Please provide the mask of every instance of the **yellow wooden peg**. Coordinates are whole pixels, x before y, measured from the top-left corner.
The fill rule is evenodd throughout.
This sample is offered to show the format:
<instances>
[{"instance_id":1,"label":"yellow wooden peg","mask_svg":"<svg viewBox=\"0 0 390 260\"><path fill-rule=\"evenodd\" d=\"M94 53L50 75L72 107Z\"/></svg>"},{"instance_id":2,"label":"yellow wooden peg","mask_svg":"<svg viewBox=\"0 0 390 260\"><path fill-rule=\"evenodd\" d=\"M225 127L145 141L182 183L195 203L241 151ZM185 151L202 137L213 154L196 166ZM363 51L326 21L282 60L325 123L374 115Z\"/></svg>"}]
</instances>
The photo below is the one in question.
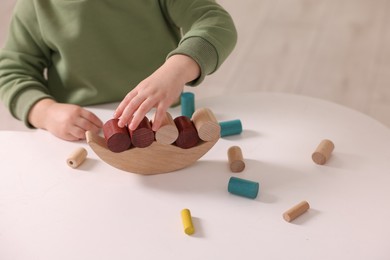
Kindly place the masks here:
<instances>
[{"instance_id":1,"label":"yellow wooden peg","mask_svg":"<svg viewBox=\"0 0 390 260\"><path fill-rule=\"evenodd\" d=\"M182 221L183 223L184 231L187 235L191 235L195 232L194 227L192 221L191 213L189 209L183 209L181 212Z\"/></svg>"}]
</instances>

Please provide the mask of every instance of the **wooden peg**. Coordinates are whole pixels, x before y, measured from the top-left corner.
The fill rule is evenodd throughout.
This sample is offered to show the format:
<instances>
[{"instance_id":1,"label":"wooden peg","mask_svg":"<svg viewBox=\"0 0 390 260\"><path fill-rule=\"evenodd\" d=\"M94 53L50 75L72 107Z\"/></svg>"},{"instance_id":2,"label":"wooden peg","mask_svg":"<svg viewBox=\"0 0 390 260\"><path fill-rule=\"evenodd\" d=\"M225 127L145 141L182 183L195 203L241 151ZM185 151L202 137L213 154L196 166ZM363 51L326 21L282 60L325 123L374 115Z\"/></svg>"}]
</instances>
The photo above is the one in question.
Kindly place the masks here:
<instances>
[{"instance_id":1,"label":"wooden peg","mask_svg":"<svg viewBox=\"0 0 390 260\"><path fill-rule=\"evenodd\" d=\"M195 101L194 93L190 92L183 92L181 95L181 111L183 116L188 116L186 117L191 118L195 110Z\"/></svg>"},{"instance_id":2,"label":"wooden peg","mask_svg":"<svg viewBox=\"0 0 390 260\"><path fill-rule=\"evenodd\" d=\"M234 120L219 122L221 128L221 132L220 136L223 137L227 136L236 135L240 134L242 131L242 125L241 120L237 119Z\"/></svg>"},{"instance_id":3,"label":"wooden peg","mask_svg":"<svg viewBox=\"0 0 390 260\"><path fill-rule=\"evenodd\" d=\"M175 142L178 137L179 133L177 128L171 115L167 112L166 111L164 118L160 127L155 133L155 137L156 141L162 144L171 144Z\"/></svg>"},{"instance_id":4,"label":"wooden peg","mask_svg":"<svg viewBox=\"0 0 390 260\"><path fill-rule=\"evenodd\" d=\"M178 147L185 149L191 148L197 145L199 141L199 137L195 127L192 121L188 117L184 116L179 116L174 119L174 121L179 133L179 135L175 143Z\"/></svg>"},{"instance_id":5,"label":"wooden peg","mask_svg":"<svg viewBox=\"0 0 390 260\"><path fill-rule=\"evenodd\" d=\"M321 141L321 142L318 146L315 151L312 155L312 160L317 164L322 165L326 163L330 157L331 154L334 149L335 146L334 146L333 142L327 139L325 139Z\"/></svg>"},{"instance_id":6,"label":"wooden peg","mask_svg":"<svg viewBox=\"0 0 390 260\"><path fill-rule=\"evenodd\" d=\"M229 166L232 172L241 172L244 170L245 166L245 164L242 153L241 148L237 146L233 146L228 149L228 158Z\"/></svg>"},{"instance_id":7,"label":"wooden peg","mask_svg":"<svg viewBox=\"0 0 390 260\"><path fill-rule=\"evenodd\" d=\"M139 124L135 130L129 130L130 135L132 144L136 147L140 148L144 148L149 146L153 143L154 139L154 133L152 129L151 124L148 118L145 116L141 122Z\"/></svg>"},{"instance_id":8,"label":"wooden peg","mask_svg":"<svg viewBox=\"0 0 390 260\"><path fill-rule=\"evenodd\" d=\"M292 221L307 211L310 207L309 203L307 201L303 201L291 208L283 214L283 218L288 222L290 222Z\"/></svg>"},{"instance_id":9,"label":"wooden peg","mask_svg":"<svg viewBox=\"0 0 390 260\"><path fill-rule=\"evenodd\" d=\"M68 166L73 167L71 168L76 168L82 164L85 160L88 154L86 149L81 147L77 149L67 158L67 162Z\"/></svg>"},{"instance_id":10,"label":"wooden peg","mask_svg":"<svg viewBox=\"0 0 390 260\"><path fill-rule=\"evenodd\" d=\"M259 188L259 183L257 182L252 181L239 178L235 177L231 177L229 180L228 187L228 192L229 192L236 195L254 199L257 197Z\"/></svg>"},{"instance_id":11,"label":"wooden peg","mask_svg":"<svg viewBox=\"0 0 390 260\"><path fill-rule=\"evenodd\" d=\"M195 231L192 221L191 213L189 209L183 209L181 212L182 221L184 229L184 232L188 235L192 235Z\"/></svg>"},{"instance_id":12,"label":"wooden peg","mask_svg":"<svg viewBox=\"0 0 390 260\"><path fill-rule=\"evenodd\" d=\"M192 116L192 120L197 130L199 138L204 141L212 141L217 140L220 136L220 130L221 128L217 120L211 110L207 108L200 108L194 112Z\"/></svg>"},{"instance_id":13,"label":"wooden peg","mask_svg":"<svg viewBox=\"0 0 390 260\"><path fill-rule=\"evenodd\" d=\"M127 127L121 128L118 125L118 119L112 119L108 121L103 125L103 130L104 136L106 140L108 149L113 152L117 153L122 152L129 149L131 146L131 140Z\"/></svg>"}]
</instances>

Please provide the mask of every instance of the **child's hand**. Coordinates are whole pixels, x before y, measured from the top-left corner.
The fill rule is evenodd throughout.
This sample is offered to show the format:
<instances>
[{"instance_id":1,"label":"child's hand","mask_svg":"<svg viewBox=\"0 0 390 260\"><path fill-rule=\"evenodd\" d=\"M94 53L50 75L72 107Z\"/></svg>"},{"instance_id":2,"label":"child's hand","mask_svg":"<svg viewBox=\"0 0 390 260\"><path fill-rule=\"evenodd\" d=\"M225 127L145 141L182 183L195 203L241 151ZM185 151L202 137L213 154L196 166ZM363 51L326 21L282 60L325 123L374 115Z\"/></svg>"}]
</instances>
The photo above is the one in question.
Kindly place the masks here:
<instances>
[{"instance_id":1,"label":"child's hand","mask_svg":"<svg viewBox=\"0 0 390 260\"><path fill-rule=\"evenodd\" d=\"M57 103L56 101L49 99L43 99L36 104L32 109L29 115L29 122L35 127L45 129L54 135L64 140L73 141L85 139L85 132L88 130L97 133L103 124L99 118L91 112L77 105Z\"/></svg>"},{"instance_id":2,"label":"child's hand","mask_svg":"<svg viewBox=\"0 0 390 260\"><path fill-rule=\"evenodd\" d=\"M156 111L152 126L154 131L158 130L161 124L167 110L179 97L185 84L199 77L200 71L199 65L190 57L183 55L173 55L165 63L150 76L141 82L131 91L127 95L119 105L115 112L114 117L120 119L118 124L121 128L128 124L130 129L134 130L142 120L147 113L153 108L156 108Z\"/></svg>"}]
</instances>

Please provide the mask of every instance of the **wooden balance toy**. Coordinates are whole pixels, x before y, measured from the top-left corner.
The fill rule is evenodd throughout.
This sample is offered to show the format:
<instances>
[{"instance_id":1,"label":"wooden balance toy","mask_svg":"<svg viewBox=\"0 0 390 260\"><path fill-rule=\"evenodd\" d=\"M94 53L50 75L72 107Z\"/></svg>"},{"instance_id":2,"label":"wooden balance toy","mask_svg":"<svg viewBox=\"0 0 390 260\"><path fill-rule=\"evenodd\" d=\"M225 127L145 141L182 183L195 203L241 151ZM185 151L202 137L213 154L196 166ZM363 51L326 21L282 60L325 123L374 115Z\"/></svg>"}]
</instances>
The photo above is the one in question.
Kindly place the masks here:
<instances>
[{"instance_id":1,"label":"wooden balance toy","mask_svg":"<svg viewBox=\"0 0 390 260\"><path fill-rule=\"evenodd\" d=\"M106 139L99 135L89 131L86 132L86 138L87 142L94 152L104 161L114 167L129 172L136 173L145 175L166 173L182 169L196 162L212 148L220 138L220 127L213 113L207 108L200 108L194 112L191 119L198 135L199 141L196 145L189 148L181 148L174 143L169 145L165 140L160 142L156 139L158 141L153 141L151 145L143 148L135 147L119 152L113 152L108 148ZM176 133L172 128L172 121L169 114L166 123L156 132L156 136L164 136L169 133ZM180 137L182 129L178 128L176 141ZM168 129L167 133L163 134L164 129Z\"/></svg>"}]
</instances>

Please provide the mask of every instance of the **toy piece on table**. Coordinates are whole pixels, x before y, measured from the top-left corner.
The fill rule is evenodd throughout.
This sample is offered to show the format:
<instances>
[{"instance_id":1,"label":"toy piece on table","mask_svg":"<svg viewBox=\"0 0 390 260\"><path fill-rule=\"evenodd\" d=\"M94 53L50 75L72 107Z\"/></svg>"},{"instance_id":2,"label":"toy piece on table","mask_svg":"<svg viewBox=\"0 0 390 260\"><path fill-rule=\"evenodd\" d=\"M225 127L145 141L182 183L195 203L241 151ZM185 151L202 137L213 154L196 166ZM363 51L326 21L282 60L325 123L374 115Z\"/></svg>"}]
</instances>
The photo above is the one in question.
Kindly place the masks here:
<instances>
[{"instance_id":1,"label":"toy piece on table","mask_svg":"<svg viewBox=\"0 0 390 260\"><path fill-rule=\"evenodd\" d=\"M241 120L237 119L236 120L224 121L219 123L220 127L221 127L221 131L220 135L221 137L233 135L237 135L241 133L242 131L242 125Z\"/></svg>"},{"instance_id":2,"label":"toy piece on table","mask_svg":"<svg viewBox=\"0 0 390 260\"><path fill-rule=\"evenodd\" d=\"M218 139L220 136L220 130L221 128L211 110L207 108L201 108L194 112L191 118L196 128L199 138L204 141L212 141Z\"/></svg>"},{"instance_id":3,"label":"toy piece on table","mask_svg":"<svg viewBox=\"0 0 390 260\"><path fill-rule=\"evenodd\" d=\"M283 214L283 218L288 222L290 222L300 216L307 211L310 207L309 203L307 201L303 201L291 208Z\"/></svg>"},{"instance_id":4,"label":"toy piece on table","mask_svg":"<svg viewBox=\"0 0 390 260\"><path fill-rule=\"evenodd\" d=\"M241 172L243 171L245 167L245 163L243 157L241 148L238 146L233 146L228 149L228 159L230 170L233 172Z\"/></svg>"},{"instance_id":5,"label":"toy piece on table","mask_svg":"<svg viewBox=\"0 0 390 260\"><path fill-rule=\"evenodd\" d=\"M112 152L108 147L105 139L97 134L87 130L86 135L87 142L94 152L105 162L116 168L129 172L142 174L146 175L172 172L189 166L197 161L213 147L219 139L207 142L201 140L197 137L199 142L194 146L188 149L183 149L173 144L167 145L155 141L149 146L145 148L132 147L132 148L119 153Z\"/></svg>"},{"instance_id":6,"label":"toy piece on table","mask_svg":"<svg viewBox=\"0 0 390 260\"><path fill-rule=\"evenodd\" d=\"M312 160L317 164L322 165L326 163L330 157L332 152L333 151L335 146L334 146L333 142L327 139L325 139L321 141L321 142L318 146L315 151L312 155Z\"/></svg>"},{"instance_id":7,"label":"toy piece on table","mask_svg":"<svg viewBox=\"0 0 390 260\"><path fill-rule=\"evenodd\" d=\"M167 112L166 111L164 118L160 127L155 133L155 140L160 143L163 144L171 144L175 142L178 137L179 133L177 128L171 115Z\"/></svg>"},{"instance_id":8,"label":"toy piece on table","mask_svg":"<svg viewBox=\"0 0 390 260\"><path fill-rule=\"evenodd\" d=\"M194 234L195 230L192 222L192 218L191 213L189 209L184 209L181 211L181 215L184 231L187 235L191 235Z\"/></svg>"},{"instance_id":9,"label":"toy piece on table","mask_svg":"<svg viewBox=\"0 0 390 260\"><path fill-rule=\"evenodd\" d=\"M155 136L150 123L149 119L145 116L141 122L139 124L135 130L129 130L130 135L132 144L136 147L140 148L144 148L149 146L153 143Z\"/></svg>"},{"instance_id":10,"label":"toy piece on table","mask_svg":"<svg viewBox=\"0 0 390 260\"><path fill-rule=\"evenodd\" d=\"M128 150L131 146L131 138L129 133L127 127L122 127L124 128L119 127L118 124L119 119L112 119L108 121L103 125L103 130L104 136L106 140L108 149L113 152L118 153Z\"/></svg>"},{"instance_id":11,"label":"toy piece on table","mask_svg":"<svg viewBox=\"0 0 390 260\"><path fill-rule=\"evenodd\" d=\"M181 114L184 116L188 116L186 117L191 118L195 110L195 100L194 93L188 92L183 92L181 95Z\"/></svg>"},{"instance_id":12,"label":"toy piece on table","mask_svg":"<svg viewBox=\"0 0 390 260\"><path fill-rule=\"evenodd\" d=\"M81 147L77 149L67 158L67 163L69 167L75 168L79 167L85 160L88 154L86 149Z\"/></svg>"},{"instance_id":13,"label":"toy piece on table","mask_svg":"<svg viewBox=\"0 0 390 260\"><path fill-rule=\"evenodd\" d=\"M257 197L259 188L259 184L260 183L235 177L231 177L228 184L228 191L233 194L253 199Z\"/></svg>"},{"instance_id":14,"label":"toy piece on table","mask_svg":"<svg viewBox=\"0 0 390 260\"><path fill-rule=\"evenodd\" d=\"M191 119L186 116L179 116L174 119L174 121L179 133L178 137L175 143L178 147L185 149L191 148L197 145L199 141L199 137L196 129Z\"/></svg>"}]
</instances>

